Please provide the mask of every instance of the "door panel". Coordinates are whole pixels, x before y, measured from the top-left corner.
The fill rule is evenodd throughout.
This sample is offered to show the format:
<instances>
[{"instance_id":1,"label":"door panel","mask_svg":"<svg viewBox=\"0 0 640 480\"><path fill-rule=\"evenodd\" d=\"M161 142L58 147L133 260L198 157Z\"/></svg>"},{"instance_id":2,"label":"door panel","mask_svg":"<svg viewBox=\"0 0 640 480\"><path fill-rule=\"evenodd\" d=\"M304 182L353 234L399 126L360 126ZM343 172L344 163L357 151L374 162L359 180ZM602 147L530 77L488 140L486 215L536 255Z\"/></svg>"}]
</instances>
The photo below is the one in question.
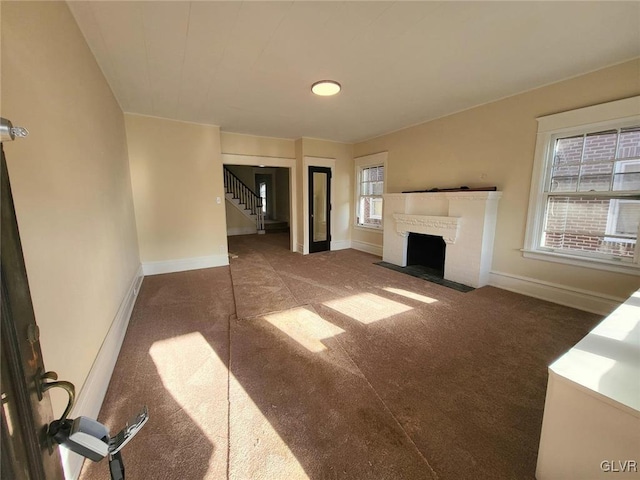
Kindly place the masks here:
<instances>
[{"instance_id":1,"label":"door panel","mask_svg":"<svg viewBox=\"0 0 640 480\"><path fill-rule=\"evenodd\" d=\"M331 169L323 167L309 167L309 231L310 246L309 251L312 253L330 250L330 234L331 230L330 226L331 208L330 200L331 180Z\"/></svg>"},{"instance_id":2,"label":"door panel","mask_svg":"<svg viewBox=\"0 0 640 480\"><path fill-rule=\"evenodd\" d=\"M314 172L313 175L313 185L314 189L313 198L313 237L312 242L323 242L327 240L327 214L326 210L327 196L327 177L324 173Z\"/></svg>"},{"instance_id":3,"label":"door panel","mask_svg":"<svg viewBox=\"0 0 640 480\"><path fill-rule=\"evenodd\" d=\"M39 377L45 370L21 246L4 152L0 145L1 159L1 289L2 297L1 320L2 376L1 380L2 398L2 465L3 478L6 471L17 478L57 480L64 478L57 446L51 447L47 439L47 426L54 420L48 392L39 392ZM11 465L3 465L8 460Z\"/></svg>"}]
</instances>

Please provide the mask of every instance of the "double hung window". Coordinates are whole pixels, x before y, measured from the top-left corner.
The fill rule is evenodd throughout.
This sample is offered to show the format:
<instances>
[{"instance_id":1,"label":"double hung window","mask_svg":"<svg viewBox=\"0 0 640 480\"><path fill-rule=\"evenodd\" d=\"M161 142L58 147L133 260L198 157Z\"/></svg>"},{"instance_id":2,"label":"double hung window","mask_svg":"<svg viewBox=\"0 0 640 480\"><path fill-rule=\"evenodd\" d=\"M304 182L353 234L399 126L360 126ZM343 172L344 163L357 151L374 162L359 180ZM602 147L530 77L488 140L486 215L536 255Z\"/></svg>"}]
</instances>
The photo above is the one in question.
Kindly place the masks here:
<instances>
[{"instance_id":1,"label":"double hung window","mask_svg":"<svg viewBox=\"0 0 640 480\"><path fill-rule=\"evenodd\" d=\"M383 154L376 154L356 159L356 175L357 181L356 190L357 194L356 205L356 225L362 227L377 229L381 229L383 222L383 194L385 191L385 166L386 152Z\"/></svg>"},{"instance_id":2,"label":"double hung window","mask_svg":"<svg viewBox=\"0 0 640 480\"><path fill-rule=\"evenodd\" d=\"M619 102L638 109L638 115L624 115L629 108L621 108L622 118L610 118L603 122L566 127L566 122L580 122L575 113L583 113L587 119L592 115L598 120L598 106L539 119L539 130L525 253L546 254L567 260L594 262L604 265L623 265L632 268L638 265L638 230L640 222L640 97ZM544 131L548 123L561 127ZM615 109L610 107L604 111L610 117Z\"/></svg>"}]
</instances>

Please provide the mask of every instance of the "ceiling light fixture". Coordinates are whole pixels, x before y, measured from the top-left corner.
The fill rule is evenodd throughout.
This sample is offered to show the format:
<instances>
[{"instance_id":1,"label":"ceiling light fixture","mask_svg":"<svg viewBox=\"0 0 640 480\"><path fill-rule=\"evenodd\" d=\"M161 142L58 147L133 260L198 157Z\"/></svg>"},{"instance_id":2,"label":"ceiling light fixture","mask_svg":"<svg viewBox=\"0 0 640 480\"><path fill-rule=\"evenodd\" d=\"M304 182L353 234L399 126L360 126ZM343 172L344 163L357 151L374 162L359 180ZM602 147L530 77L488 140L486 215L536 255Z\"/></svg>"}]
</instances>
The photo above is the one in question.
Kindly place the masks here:
<instances>
[{"instance_id":1,"label":"ceiling light fixture","mask_svg":"<svg viewBox=\"0 0 640 480\"><path fill-rule=\"evenodd\" d=\"M311 91L315 94L321 96L331 96L336 94L340 92L341 86L338 82L331 80L322 80L314 83L311 87Z\"/></svg>"}]
</instances>

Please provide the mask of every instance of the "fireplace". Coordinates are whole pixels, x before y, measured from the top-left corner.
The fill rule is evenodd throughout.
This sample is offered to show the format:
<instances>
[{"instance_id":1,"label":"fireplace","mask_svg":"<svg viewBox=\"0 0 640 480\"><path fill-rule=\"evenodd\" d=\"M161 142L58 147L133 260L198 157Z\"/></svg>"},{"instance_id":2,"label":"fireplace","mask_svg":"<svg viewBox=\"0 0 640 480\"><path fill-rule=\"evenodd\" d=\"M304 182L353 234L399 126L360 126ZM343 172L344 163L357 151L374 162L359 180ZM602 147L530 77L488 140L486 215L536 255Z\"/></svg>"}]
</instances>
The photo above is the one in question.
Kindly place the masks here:
<instances>
[{"instance_id":1,"label":"fireplace","mask_svg":"<svg viewBox=\"0 0 640 480\"><path fill-rule=\"evenodd\" d=\"M403 267L408 265L408 247L410 234L419 234L440 237L445 244L444 267L443 275L444 279L474 287L479 287L487 284L492 260L493 246L498 204L502 192L445 192L390 194L384 195L383 261Z\"/></svg>"},{"instance_id":2,"label":"fireplace","mask_svg":"<svg viewBox=\"0 0 640 480\"><path fill-rule=\"evenodd\" d=\"M407 266L417 265L423 267L433 274L440 278L444 278L444 271L446 251L446 244L441 236L430 235L417 233L409 233L407 244Z\"/></svg>"}]
</instances>

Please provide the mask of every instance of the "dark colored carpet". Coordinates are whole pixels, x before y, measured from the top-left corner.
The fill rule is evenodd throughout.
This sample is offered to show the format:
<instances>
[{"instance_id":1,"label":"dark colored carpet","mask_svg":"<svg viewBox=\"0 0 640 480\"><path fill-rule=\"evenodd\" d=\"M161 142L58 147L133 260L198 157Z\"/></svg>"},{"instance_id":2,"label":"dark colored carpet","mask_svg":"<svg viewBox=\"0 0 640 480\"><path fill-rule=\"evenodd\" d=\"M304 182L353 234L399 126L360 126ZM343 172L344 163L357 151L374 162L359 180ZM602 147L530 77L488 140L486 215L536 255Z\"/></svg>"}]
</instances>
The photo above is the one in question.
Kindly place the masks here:
<instances>
[{"instance_id":1,"label":"dark colored carpet","mask_svg":"<svg viewBox=\"0 0 640 480\"><path fill-rule=\"evenodd\" d=\"M548 364L573 345L600 320L598 316L489 287L465 293L376 266L374 256L351 249L303 256L287 252L287 234L230 237L230 250L238 256L226 267L145 278L100 417L115 432L141 404L149 405L150 421L123 452L129 480L153 478L174 479L295 479L533 479L544 403ZM109 479L106 463L86 464L82 479Z\"/></svg>"}]
</instances>

